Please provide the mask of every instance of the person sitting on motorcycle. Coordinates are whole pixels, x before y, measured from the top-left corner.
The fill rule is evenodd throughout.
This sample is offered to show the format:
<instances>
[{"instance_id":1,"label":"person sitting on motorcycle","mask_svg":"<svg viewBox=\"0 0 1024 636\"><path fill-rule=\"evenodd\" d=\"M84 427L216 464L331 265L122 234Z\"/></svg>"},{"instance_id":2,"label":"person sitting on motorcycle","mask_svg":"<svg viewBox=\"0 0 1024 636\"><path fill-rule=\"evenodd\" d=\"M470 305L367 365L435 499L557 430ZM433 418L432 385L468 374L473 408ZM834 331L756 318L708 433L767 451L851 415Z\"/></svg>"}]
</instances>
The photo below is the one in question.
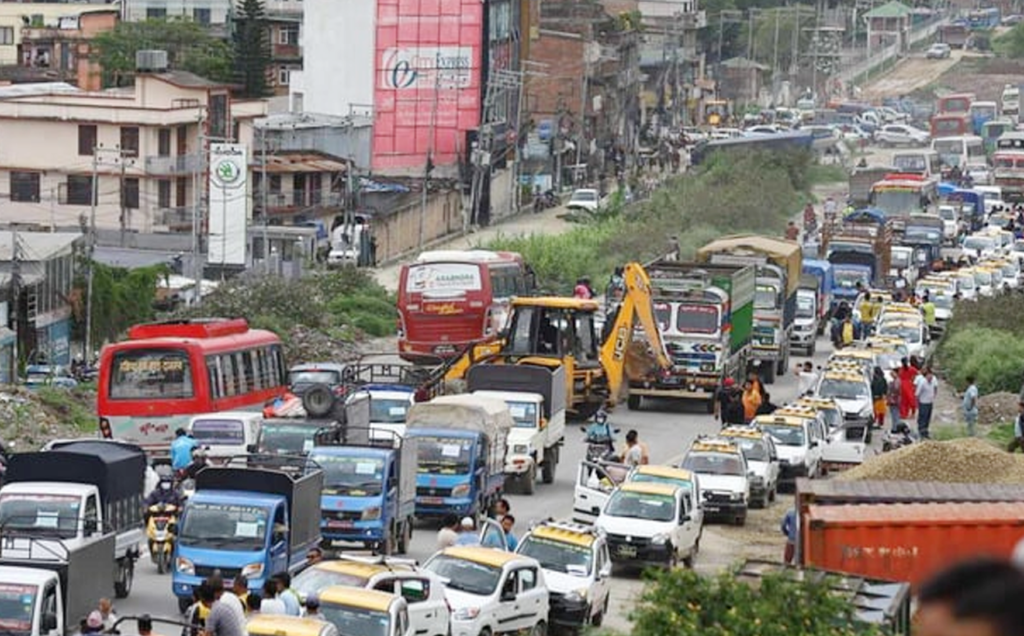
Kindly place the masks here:
<instances>
[{"instance_id":1,"label":"person sitting on motorcycle","mask_svg":"<svg viewBox=\"0 0 1024 636\"><path fill-rule=\"evenodd\" d=\"M188 479L194 480L199 471L208 465L205 449L197 446L192 452L193 461L181 471L179 476L181 481Z\"/></svg>"},{"instance_id":2,"label":"person sitting on motorcycle","mask_svg":"<svg viewBox=\"0 0 1024 636\"><path fill-rule=\"evenodd\" d=\"M163 505L174 506L177 508L181 508L181 496L174 487L172 480L164 478L159 483L156 489L146 497L145 504L147 511L150 507Z\"/></svg>"}]
</instances>

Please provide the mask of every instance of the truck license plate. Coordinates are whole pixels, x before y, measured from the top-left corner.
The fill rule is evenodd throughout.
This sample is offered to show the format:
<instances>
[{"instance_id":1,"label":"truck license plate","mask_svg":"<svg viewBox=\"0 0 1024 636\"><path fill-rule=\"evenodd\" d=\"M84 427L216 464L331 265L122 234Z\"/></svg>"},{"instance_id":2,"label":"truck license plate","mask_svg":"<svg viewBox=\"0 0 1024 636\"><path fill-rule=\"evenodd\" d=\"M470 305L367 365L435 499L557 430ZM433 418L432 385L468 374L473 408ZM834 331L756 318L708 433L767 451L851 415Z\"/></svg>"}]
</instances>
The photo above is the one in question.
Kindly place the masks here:
<instances>
[{"instance_id":1,"label":"truck license plate","mask_svg":"<svg viewBox=\"0 0 1024 636\"><path fill-rule=\"evenodd\" d=\"M421 497L420 501L424 504L429 505L438 505L443 503L443 498L439 497Z\"/></svg>"},{"instance_id":2,"label":"truck license plate","mask_svg":"<svg viewBox=\"0 0 1024 636\"><path fill-rule=\"evenodd\" d=\"M706 513L717 513L721 511L721 508L717 506L712 506L704 505L703 508Z\"/></svg>"},{"instance_id":3,"label":"truck license plate","mask_svg":"<svg viewBox=\"0 0 1024 636\"><path fill-rule=\"evenodd\" d=\"M637 550L635 546L624 545L620 545L617 551L620 556L628 558L634 558L637 554Z\"/></svg>"}]
</instances>

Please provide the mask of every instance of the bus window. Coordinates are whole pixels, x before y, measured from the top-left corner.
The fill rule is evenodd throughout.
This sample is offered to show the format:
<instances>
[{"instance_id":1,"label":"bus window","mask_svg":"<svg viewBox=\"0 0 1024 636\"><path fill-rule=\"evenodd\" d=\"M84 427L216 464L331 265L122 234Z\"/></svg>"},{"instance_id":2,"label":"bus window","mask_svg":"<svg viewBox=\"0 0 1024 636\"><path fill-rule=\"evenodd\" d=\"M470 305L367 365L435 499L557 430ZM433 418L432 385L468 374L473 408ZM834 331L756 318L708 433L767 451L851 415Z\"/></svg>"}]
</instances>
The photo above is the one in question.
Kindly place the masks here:
<instances>
[{"instance_id":1,"label":"bus window","mask_svg":"<svg viewBox=\"0 0 1024 636\"><path fill-rule=\"evenodd\" d=\"M162 349L134 349L118 351L113 358L109 395L111 399L183 398L193 397L191 366L186 351L164 348Z\"/></svg>"}]
</instances>

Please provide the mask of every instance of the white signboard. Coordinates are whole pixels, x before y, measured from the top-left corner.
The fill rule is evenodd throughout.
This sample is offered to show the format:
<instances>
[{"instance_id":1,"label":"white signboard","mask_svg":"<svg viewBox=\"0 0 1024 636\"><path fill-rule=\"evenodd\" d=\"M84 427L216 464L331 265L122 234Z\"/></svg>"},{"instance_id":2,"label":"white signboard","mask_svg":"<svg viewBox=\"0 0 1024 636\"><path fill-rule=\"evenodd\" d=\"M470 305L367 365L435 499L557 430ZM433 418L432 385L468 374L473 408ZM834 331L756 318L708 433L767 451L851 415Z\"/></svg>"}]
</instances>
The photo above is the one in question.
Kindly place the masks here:
<instances>
[{"instance_id":1,"label":"white signboard","mask_svg":"<svg viewBox=\"0 0 1024 636\"><path fill-rule=\"evenodd\" d=\"M221 265L246 265L248 201L247 188L248 170L246 146L238 144L210 144L209 193L209 263Z\"/></svg>"},{"instance_id":2,"label":"white signboard","mask_svg":"<svg viewBox=\"0 0 1024 636\"><path fill-rule=\"evenodd\" d=\"M439 47L395 47L386 49L382 52L380 87L387 89L406 90L461 89L469 87L472 83L473 77L472 73L473 49L467 46L443 46Z\"/></svg>"},{"instance_id":3,"label":"white signboard","mask_svg":"<svg viewBox=\"0 0 1024 636\"><path fill-rule=\"evenodd\" d=\"M420 265L411 267L408 272L407 291L413 293L448 291L479 291L482 287L479 264L444 263Z\"/></svg>"}]
</instances>

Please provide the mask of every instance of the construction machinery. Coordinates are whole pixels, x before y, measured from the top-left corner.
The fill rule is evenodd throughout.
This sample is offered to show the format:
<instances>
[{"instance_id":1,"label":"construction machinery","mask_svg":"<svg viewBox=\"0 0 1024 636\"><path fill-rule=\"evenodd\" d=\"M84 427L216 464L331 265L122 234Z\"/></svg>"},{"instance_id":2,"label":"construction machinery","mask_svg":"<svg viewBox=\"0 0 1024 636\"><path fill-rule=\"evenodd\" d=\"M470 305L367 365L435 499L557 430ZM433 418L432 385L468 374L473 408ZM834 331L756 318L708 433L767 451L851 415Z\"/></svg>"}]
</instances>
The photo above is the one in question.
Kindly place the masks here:
<instances>
[{"instance_id":1,"label":"construction machinery","mask_svg":"<svg viewBox=\"0 0 1024 636\"><path fill-rule=\"evenodd\" d=\"M482 363L495 364L531 365L564 369L567 419L578 421L588 419L603 407L613 407L629 392L627 378L648 376L650 372L670 373L672 366L655 320L650 280L642 265L630 262L623 269L623 288L607 308L602 334L595 324L601 308L597 300L557 297L522 297L513 300L508 329L500 337L471 345L462 355L436 370L420 388L417 398L421 400L437 394L445 385L464 381L471 366Z\"/></svg>"}]
</instances>

